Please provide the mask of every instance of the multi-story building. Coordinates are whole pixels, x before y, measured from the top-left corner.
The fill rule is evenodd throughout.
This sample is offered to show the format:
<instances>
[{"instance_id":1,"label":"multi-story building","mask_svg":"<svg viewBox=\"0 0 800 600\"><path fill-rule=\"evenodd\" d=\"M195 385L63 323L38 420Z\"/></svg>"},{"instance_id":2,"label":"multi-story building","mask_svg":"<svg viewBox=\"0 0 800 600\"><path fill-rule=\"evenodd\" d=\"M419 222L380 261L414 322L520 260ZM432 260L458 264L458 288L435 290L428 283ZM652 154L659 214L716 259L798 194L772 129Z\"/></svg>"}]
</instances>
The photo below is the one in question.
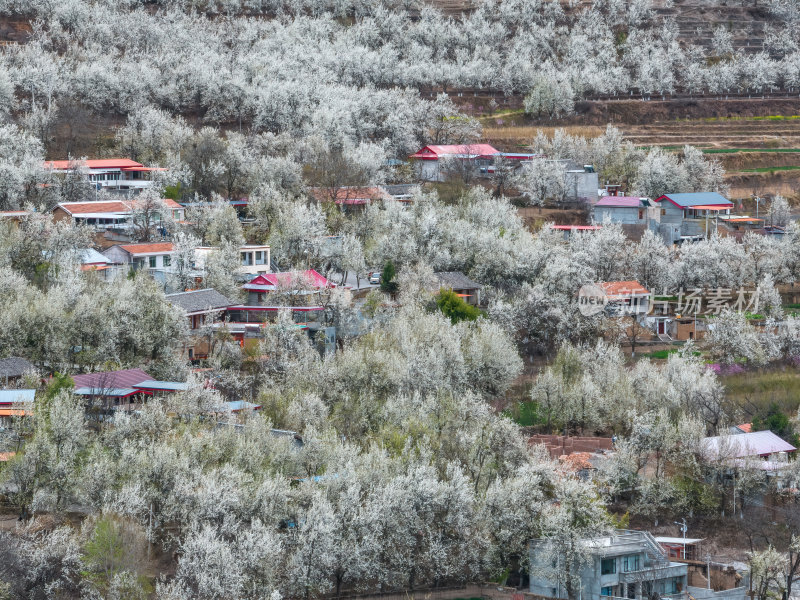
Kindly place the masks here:
<instances>
[{"instance_id":1,"label":"multi-story building","mask_svg":"<svg viewBox=\"0 0 800 600\"><path fill-rule=\"evenodd\" d=\"M661 598L686 599L688 567L685 563L671 562L661 545L646 531L617 530L613 534L582 540L589 558L580 574L580 596L582 600L600 600L618 598L639 600L652 597L657 593ZM551 598L567 598L567 592L563 581L559 581L557 564L553 570L545 569L557 560L550 551L546 540L533 540L530 545L531 573L529 592ZM544 572L551 572L555 574L553 579L540 576Z\"/></svg>"},{"instance_id":2,"label":"multi-story building","mask_svg":"<svg viewBox=\"0 0 800 600\"><path fill-rule=\"evenodd\" d=\"M105 189L111 191L138 191L152 186L153 182L149 178L150 173L160 169L145 166L135 161L124 158L113 158L111 159L64 160L46 161L45 167L60 173L84 173L88 182L99 189Z\"/></svg>"}]
</instances>

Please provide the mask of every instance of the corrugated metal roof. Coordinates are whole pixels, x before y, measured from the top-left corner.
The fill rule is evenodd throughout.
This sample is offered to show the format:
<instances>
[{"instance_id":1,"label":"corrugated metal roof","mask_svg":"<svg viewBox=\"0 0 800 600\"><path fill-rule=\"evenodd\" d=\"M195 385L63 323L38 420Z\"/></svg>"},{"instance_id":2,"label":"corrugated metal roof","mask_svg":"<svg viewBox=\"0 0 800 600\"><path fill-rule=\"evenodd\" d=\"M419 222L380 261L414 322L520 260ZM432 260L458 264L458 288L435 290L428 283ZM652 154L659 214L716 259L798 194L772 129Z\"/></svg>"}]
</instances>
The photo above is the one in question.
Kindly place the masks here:
<instances>
[{"instance_id":1,"label":"corrugated metal roof","mask_svg":"<svg viewBox=\"0 0 800 600\"><path fill-rule=\"evenodd\" d=\"M133 388L108 388L80 387L73 390L73 394L89 396L125 397L139 392L141 391Z\"/></svg>"},{"instance_id":2,"label":"corrugated metal roof","mask_svg":"<svg viewBox=\"0 0 800 600\"><path fill-rule=\"evenodd\" d=\"M315 289L334 288L337 286L328 280L312 268L303 272L291 272L271 273L261 274L242 286L244 289L256 291L272 291L277 289L278 285L290 285L295 278L300 283L304 283Z\"/></svg>"},{"instance_id":3,"label":"corrugated metal roof","mask_svg":"<svg viewBox=\"0 0 800 600\"><path fill-rule=\"evenodd\" d=\"M488 156L498 155L500 152L489 144L482 144L443 145L430 145L423 148L416 153L411 155L411 158L432 159L437 159L444 156L461 156L465 157Z\"/></svg>"},{"instance_id":4,"label":"corrugated metal roof","mask_svg":"<svg viewBox=\"0 0 800 600\"><path fill-rule=\"evenodd\" d=\"M707 454L713 458L729 458L734 459L755 456L763 456L779 452L794 452L796 448L772 432L768 430L735 435L706 437L702 443Z\"/></svg>"},{"instance_id":5,"label":"corrugated metal roof","mask_svg":"<svg viewBox=\"0 0 800 600\"><path fill-rule=\"evenodd\" d=\"M154 378L142 370L138 369L132 369L76 375L72 377L76 388L80 388L84 387L104 390L109 389L131 388L134 385Z\"/></svg>"},{"instance_id":6,"label":"corrugated metal roof","mask_svg":"<svg viewBox=\"0 0 800 600\"><path fill-rule=\"evenodd\" d=\"M134 388L143 390L164 391L184 391L188 389L188 383L182 382L161 381L153 380L149 380L133 385Z\"/></svg>"},{"instance_id":7,"label":"corrugated metal roof","mask_svg":"<svg viewBox=\"0 0 800 600\"><path fill-rule=\"evenodd\" d=\"M35 398L35 389L4 389L0 391L0 404L9 404L16 403L33 402Z\"/></svg>"},{"instance_id":8,"label":"corrugated metal roof","mask_svg":"<svg viewBox=\"0 0 800 600\"><path fill-rule=\"evenodd\" d=\"M708 205L728 205L733 208L733 203L717 192L695 192L691 193L675 193L665 194L655 200L659 203L662 199L666 199L683 208L688 208L693 206Z\"/></svg>"}]
</instances>

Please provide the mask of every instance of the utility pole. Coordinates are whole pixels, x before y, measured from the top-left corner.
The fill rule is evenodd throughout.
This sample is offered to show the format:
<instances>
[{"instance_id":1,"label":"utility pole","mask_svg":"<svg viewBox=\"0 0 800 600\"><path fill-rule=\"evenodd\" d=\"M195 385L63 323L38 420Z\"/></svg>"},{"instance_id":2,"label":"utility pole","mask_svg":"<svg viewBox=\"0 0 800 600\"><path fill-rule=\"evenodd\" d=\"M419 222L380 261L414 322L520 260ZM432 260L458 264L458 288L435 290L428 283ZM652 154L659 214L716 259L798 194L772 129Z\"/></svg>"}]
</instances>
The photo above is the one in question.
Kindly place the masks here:
<instances>
[{"instance_id":1,"label":"utility pole","mask_svg":"<svg viewBox=\"0 0 800 600\"><path fill-rule=\"evenodd\" d=\"M710 582L711 578L710 563L710 558L711 560L710 554L706 553L705 557L707 564L707 589L711 590L711 586Z\"/></svg>"},{"instance_id":2,"label":"utility pole","mask_svg":"<svg viewBox=\"0 0 800 600\"><path fill-rule=\"evenodd\" d=\"M687 528L686 518L682 518L682 523L674 522L674 524L679 525L681 531L683 535L683 554L682 558L686 561L686 535L688 527Z\"/></svg>"},{"instance_id":3,"label":"utility pole","mask_svg":"<svg viewBox=\"0 0 800 600\"><path fill-rule=\"evenodd\" d=\"M754 196L754 199L756 203L756 219L758 219L759 213L759 204L761 200L762 199L758 196Z\"/></svg>"}]
</instances>

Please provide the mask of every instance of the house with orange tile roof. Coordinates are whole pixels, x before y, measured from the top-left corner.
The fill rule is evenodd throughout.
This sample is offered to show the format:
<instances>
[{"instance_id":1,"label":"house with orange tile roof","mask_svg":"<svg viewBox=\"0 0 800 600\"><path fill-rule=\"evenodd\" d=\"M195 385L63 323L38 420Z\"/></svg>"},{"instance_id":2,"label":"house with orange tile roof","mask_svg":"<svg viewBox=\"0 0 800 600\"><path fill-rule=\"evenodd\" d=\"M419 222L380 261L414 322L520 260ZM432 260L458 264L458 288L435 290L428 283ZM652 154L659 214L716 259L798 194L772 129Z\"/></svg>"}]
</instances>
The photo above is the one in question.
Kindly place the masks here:
<instances>
[{"instance_id":1,"label":"house with orange tile roof","mask_svg":"<svg viewBox=\"0 0 800 600\"><path fill-rule=\"evenodd\" d=\"M154 184L150 177L153 172L163 170L157 167L148 167L130 159L124 158L113 158L109 159L67 160L45 161L44 167L58 173L83 173L90 184L98 189L103 189L111 191L139 191L150 187Z\"/></svg>"},{"instance_id":2,"label":"house with orange tile roof","mask_svg":"<svg viewBox=\"0 0 800 600\"><path fill-rule=\"evenodd\" d=\"M170 272L172 268L172 257L174 253L174 245L170 242L119 244L106 249L102 254L116 264L127 265L134 270L143 270L153 274Z\"/></svg>"},{"instance_id":3,"label":"house with orange tile roof","mask_svg":"<svg viewBox=\"0 0 800 600\"><path fill-rule=\"evenodd\" d=\"M636 280L631 280L627 281L620 281L602 282L597 285L605 292L608 302L609 307L614 311L629 314L647 314L650 310L650 291L645 288Z\"/></svg>"},{"instance_id":4,"label":"house with orange tile roof","mask_svg":"<svg viewBox=\"0 0 800 600\"><path fill-rule=\"evenodd\" d=\"M108 230L127 231L133 227L133 214L137 207L137 200L128 200L99 201L85 202L69 202L59 203L53 210L53 217L55 221L67 220L75 224L88 226L97 230ZM176 221L182 221L185 217L185 209L172 199L163 199L164 210L169 211L167 215L161 215L162 218L170 218Z\"/></svg>"}]
</instances>

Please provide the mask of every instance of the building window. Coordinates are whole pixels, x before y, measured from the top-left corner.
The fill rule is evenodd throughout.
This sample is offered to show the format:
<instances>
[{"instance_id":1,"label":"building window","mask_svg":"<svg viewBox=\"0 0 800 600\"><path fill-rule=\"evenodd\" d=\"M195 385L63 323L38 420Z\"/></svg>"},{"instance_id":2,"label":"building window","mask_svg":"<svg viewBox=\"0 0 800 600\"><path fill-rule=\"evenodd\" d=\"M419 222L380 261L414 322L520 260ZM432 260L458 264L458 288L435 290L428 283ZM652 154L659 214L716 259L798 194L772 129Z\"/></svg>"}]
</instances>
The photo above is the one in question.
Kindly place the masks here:
<instances>
[{"instance_id":1,"label":"building window","mask_svg":"<svg viewBox=\"0 0 800 600\"><path fill-rule=\"evenodd\" d=\"M613 591L613 587L608 586L610 587L602 587L601 590L601 596L613 597L614 595Z\"/></svg>"},{"instance_id":2,"label":"building window","mask_svg":"<svg viewBox=\"0 0 800 600\"><path fill-rule=\"evenodd\" d=\"M255 264L258 265L264 265L265 263L265 252L263 251L256 251L255 254Z\"/></svg>"},{"instance_id":3,"label":"building window","mask_svg":"<svg viewBox=\"0 0 800 600\"><path fill-rule=\"evenodd\" d=\"M644 218L644 211L643 209L639 209L638 214L638 219L641 220Z\"/></svg>"},{"instance_id":4,"label":"building window","mask_svg":"<svg viewBox=\"0 0 800 600\"><path fill-rule=\"evenodd\" d=\"M623 557L623 572L628 572L637 571L640 569L639 554L635 555L631 555Z\"/></svg>"},{"instance_id":5,"label":"building window","mask_svg":"<svg viewBox=\"0 0 800 600\"><path fill-rule=\"evenodd\" d=\"M608 558L606 559L602 559L601 564L601 575L616 574L616 558Z\"/></svg>"},{"instance_id":6,"label":"building window","mask_svg":"<svg viewBox=\"0 0 800 600\"><path fill-rule=\"evenodd\" d=\"M241 259L241 265L244 266L248 266L252 265L252 254L249 252L242 252L240 253Z\"/></svg>"},{"instance_id":7,"label":"building window","mask_svg":"<svg viewBox=\"0 0 800 600\"><path fill-rule=\"evenodd\" d=\"M149 268L154 269L156 268L156 263L157 257L153 256L149 257Z\"/></svg>"},{"instance_id":8,"label":"building window","mask_svg":"<svg viewBox=\"0 0 800 600\"><path fill-rule=\"evenodd\" d=\"M165 267L169 267L171 263L171 258L169 255L165 255L162 260L163 260L163 266Z\"/></svg>"},{"instance_id":9,"label":"building window","mask_svg":"<svg viewBox=\"0 0 800 600\"><path fill-rule=\"evenodd\" d=\"M666 209L662 208L660 214L663 216L667 215L666 214Z\"/></svg>"}]
</instances>

